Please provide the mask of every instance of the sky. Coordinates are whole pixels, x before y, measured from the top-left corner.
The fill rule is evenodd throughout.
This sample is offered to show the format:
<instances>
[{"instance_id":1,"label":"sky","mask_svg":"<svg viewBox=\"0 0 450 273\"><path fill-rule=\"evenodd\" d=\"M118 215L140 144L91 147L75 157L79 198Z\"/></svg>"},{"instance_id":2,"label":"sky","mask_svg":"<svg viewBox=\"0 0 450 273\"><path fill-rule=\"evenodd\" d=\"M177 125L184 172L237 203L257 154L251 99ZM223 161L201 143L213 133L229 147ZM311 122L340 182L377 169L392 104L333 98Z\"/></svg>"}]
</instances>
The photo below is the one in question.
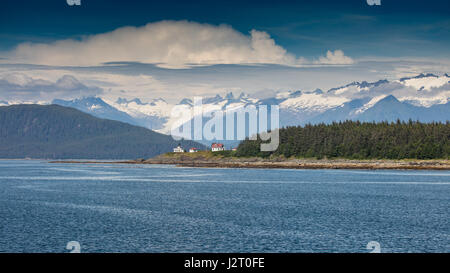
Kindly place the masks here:
<instances>
[{"instance_id":1,"label":"sky","mask_svg":"<svg viewBox=\"0 0 450 273\"><path fill-rule=\"evenodd\" d=\"M218 94L245 92L257 97L271 96L278 91L327 89L356 81L373 81L427 73L441 74L450 72L450 2L434 0L425 1L381 0L381 5L368 5L375 0L317 1L156 1L80 0L81 5L68 5L67 0L30 1L20 0L3 0L0 6L0 100L17 101L50 101L55 98L68 99L86 96L99 96L113 100L119 97L132 98L137 97L145 101L161 97L172 102L196 95L208 96Z\"/></svg>"}]
</instances>

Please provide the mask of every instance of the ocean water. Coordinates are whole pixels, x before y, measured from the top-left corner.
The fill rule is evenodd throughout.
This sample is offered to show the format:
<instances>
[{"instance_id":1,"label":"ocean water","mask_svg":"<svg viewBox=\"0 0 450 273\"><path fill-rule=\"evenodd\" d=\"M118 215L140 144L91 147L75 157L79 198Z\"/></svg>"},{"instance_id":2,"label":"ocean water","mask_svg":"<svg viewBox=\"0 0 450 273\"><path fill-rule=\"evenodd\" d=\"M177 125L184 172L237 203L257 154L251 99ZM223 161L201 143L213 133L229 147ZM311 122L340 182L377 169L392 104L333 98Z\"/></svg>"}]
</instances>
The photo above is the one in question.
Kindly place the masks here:
<instances>
[{"instance_id":1,"label":"ocean water","mask_svg":"<svg viewBox=\"0 0 450 273\"><path fill-rule=\"evenodd\" d=\"M158 165L86 164L52 164L45 161L0 160L0 252L70 252L66 248L68 241L78 241L82 252L370 252L366 247L371 240L379 243L381 252L450 252L450 171L291 170L261 169L226 169L186 168Z\"/></svg>"}]
</instances>

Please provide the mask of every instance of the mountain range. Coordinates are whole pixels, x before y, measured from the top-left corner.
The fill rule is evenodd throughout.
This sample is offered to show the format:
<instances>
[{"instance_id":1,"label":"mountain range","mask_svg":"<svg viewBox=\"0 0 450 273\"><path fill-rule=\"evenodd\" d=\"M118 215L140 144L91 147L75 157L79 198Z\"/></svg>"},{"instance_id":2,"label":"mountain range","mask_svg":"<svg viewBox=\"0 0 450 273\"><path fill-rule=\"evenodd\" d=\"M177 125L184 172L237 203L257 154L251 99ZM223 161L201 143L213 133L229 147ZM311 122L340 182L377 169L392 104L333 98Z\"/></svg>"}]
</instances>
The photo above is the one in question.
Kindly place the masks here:
<instances>
[{"instance_id":1,"label":"mountain range","mask_svg":"<svg viewBox=\"0 0 450 273\"><path fill-rule=\"evenodd\" d=\"M98 118L75 109L58 105L37 105L33 104L27 105L0 106L0 158L20 158L63 159L127 159L146 158L172 151L179 143L186 149L193 147L203 150L207 147L192 141L176 141L172 137L141 127L113 120Z\"/></svg>"},{"instance_id":2,"label":"mountain range","mask_svg":"<svg viewBox=\"0 0 450 273\"><path fill-rule=\"evenodd\" d=\"M424 122L435 121L445 122L450 120L450 75L421 74L413 77L401 78L393 81L381 80L374 82L354 82L325 91L318 89L309 91L299 90L276 93L272 98L257 99L243 93L238 96L230 93L224 96L217 95L212 97L204 98L202 102L205 109L209 111L218 110L224 111L228 107L237 108L252 105L278 105L280 109L280 126L303 125L309 123L327 123L346 120L376 121L415 120ZM160 98L143 103L139 98L128 99L122 98L113 101L100 97L84 97L72 100L64 100L56 99L51 103L69 107L72 107L100 118L111 119L145 127L165 134L169 133L174 120L171 116L171 109L177 105L182 106L189 110L193 107L192 98L185 98L176 104L171 104ZM9 105L7 101L0 104Z\"/></svg>"}]
</instances>

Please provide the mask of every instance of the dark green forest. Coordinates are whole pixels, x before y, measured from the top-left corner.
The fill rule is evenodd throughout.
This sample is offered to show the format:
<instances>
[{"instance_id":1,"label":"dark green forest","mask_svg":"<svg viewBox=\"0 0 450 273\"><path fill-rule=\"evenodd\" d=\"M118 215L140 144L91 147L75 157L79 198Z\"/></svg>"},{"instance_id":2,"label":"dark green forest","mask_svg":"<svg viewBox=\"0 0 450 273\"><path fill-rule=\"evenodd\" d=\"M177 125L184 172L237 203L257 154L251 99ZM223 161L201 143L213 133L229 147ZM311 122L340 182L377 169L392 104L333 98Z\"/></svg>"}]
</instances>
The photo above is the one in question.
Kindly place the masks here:
<instances>
[{"instance_id":1,"label":"dark green forest","mask_svg":"<svg viewBox=\"0 0 450 273\"><path fill-rule=\"evenodd\" d=\"M287 127L280 129L280 143L278 149L273 152L260 152L261 139L251 141L246 139L239 145L235 155L242 157L248 157L252 156L267 157L272 155L288 157L317 158L380 159L434 159L441 158L448 159L450 154L450 123L424 123L412 121L406 122L399 121L390 123L386 122L377 123L373 122L346 121L337 123Z\"/></svg>"},{"instance_id":2,"label":"dark green forest","mask_svg":"<svg viewBox=\"0 0 450 273\"><path fill-rule=\"evenodd\" d=\"M170 151L180 143L185 147L193 147L204 149L204 145L191 141L176 141L169 136L152 131L148 129L117 121L97 118L72 108L55 105L14 105L0 107L0 158L22 158L65 159L126 159L147 158Z\"/></svg>"}]
</instances>

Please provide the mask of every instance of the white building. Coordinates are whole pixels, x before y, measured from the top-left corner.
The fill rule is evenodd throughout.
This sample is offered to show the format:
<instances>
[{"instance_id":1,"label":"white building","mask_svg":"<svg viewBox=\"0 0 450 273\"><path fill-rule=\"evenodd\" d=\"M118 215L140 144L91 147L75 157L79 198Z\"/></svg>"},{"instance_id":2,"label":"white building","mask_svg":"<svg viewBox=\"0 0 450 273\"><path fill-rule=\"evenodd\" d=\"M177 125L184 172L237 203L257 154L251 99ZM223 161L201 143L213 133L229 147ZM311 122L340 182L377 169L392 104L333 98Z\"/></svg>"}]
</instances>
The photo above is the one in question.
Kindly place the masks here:
<instances>
[{"instance_id":1,"label":"white building","mask_svg":"<svg viewBox=\"0 0 450 273\"><path fill-rule=\"evenodd\" d=\"M213 143L211 146L211 151L213 152L220 151L224 151L225 149L224 145L221 143Z\"/></svg>"},{"instance_id":2,"label":"white building","mask_svg":"<svg viewBox=\"0 0 450 273\"><path fill-rule=\"evenodd\" d=\"M177 147L173 149L173 152L176 153L184 153L185 151L179 144Z\"/></svg>"},{"instance_id":3,"label":"white building","mask_svg":"<svg viewBox=\"0 0 450 273\"><path fill-rule=\"evenodd\" d=\"M189 151L189 153L193 153L198 152L198 149L196 148L190 148Z\"/></svg>"}]
</instances>

